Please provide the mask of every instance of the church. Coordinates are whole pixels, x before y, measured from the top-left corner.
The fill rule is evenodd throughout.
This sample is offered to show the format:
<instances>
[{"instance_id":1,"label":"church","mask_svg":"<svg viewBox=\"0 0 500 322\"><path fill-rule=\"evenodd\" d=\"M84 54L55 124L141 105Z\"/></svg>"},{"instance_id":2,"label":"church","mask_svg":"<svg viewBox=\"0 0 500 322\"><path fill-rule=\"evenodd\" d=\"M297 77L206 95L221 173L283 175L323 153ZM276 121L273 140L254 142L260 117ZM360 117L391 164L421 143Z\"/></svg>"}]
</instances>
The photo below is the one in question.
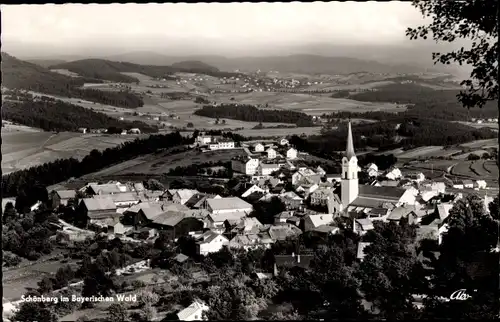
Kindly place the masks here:
<instances>
[{"instance_id":1,"label":"church","mask_svg":"<svg viewBox=\"0 0 500 322\"><path fill-rule=\"evenodd\" d=\"M405 205L414 205L416 198L412 191L397 187L383 187L368 185L360 185L358 181L358 160L355 154L351 125L349 121L348 126L347 144L346 150L342 159L342 171L340 188L335 191L336 197L332 199L328 206L329 213L339 214L341 213L345 216L349 216L353 213L366 213L375 209L391 209Z\"/></svg>"}]
</instances>

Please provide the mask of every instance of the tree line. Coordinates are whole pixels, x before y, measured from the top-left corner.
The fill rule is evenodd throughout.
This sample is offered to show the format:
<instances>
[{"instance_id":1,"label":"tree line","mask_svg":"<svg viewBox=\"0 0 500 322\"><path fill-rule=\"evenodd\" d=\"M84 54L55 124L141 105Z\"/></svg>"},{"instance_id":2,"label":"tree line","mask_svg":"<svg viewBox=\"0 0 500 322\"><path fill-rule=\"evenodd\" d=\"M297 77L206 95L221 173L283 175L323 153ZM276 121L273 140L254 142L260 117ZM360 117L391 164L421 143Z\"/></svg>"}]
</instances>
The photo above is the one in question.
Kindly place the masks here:
<instances>
[{"instance_id":1,"label":"tree line","mask_svg":"<svg viewBox=\"0 0 500 322\"><path fill-rule=\"evenodd\" d=\"M80 161L73 158L65 159L61 159L24 170L20 170L9 174L2 177L2 193L4 197L17 196L16 203L16 208L22 211L33 204L38 201L45 201L48 199L46 187L66 180L73 177L77 177L103 169L117 163L125 161L141 155L157 152L162 149L167 149L176 146L193 143L193 138L186 139L177 132L164 135L152 135L144 139L137 139L133 141L124 143L119 146L107 149L101 152L94 149Z\"/></svg>"},{"instance_id":2,"label":"tree line","mask_svg":"<svg viewBox=\"0 0 500 322\"><path fill-rule=\"evenodd\" d=\"M118 120L103 113L94 111L90 109L51 98L42 96L42 100L31 99L20 102L5 102L2 106L2 118L21 124L32 127L40 128L47 131L76 131L80 128L97 129L113 127L123 129L138 128L145 133L153 133L158 132L158 128L139 121L130 122Z\"/></svg>"},{"instance_id":3,"label":"tree line","mask_svg":"<svg viewBox=\"0 0 500 322\"><path fill-rule=\"evenodd\" d=\"M241 104L222 104L218 106L212 106L206 105L194 112L195 115L203 116L213 118L224 118L252 122L290 123L295 124L299 127L314 126L314 122L310 116L304 113L290 110L277 110L259 109L253 105Z\"/></svg>"},{"instance_id":4,"label":"tree line","mask_svg":"<svg viewBox=\"0 0 500 322\"><path fill-rule=\"evenodd\" d=\"M460 90L436 90L416 84L409 83L405 84L396 83L382 86L373 91L350 94L346 91L336 93L334 97L348 98L359 101L374 102L392 102L398 104L408 104L408 109L397 113L393 113L381 111L365 112L335 112L330 115L323 115L329 118L345 118L349 117L382 120L392 119L403 116L408 117L416 117L429 118L453 121L470 121L471 118L498 118L498 101L488 101L482 109L465 109L458 103L457 96Z\"/></svg>"}]
</instances>

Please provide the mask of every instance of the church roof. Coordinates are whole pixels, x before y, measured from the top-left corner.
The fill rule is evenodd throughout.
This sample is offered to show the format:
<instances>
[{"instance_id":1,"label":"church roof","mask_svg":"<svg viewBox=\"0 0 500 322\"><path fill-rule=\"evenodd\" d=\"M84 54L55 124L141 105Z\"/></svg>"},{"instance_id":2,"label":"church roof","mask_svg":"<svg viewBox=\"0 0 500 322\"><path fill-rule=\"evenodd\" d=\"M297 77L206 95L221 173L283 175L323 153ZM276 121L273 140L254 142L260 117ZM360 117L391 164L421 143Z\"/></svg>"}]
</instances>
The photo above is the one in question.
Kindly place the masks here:
<instances>
[{"instance_id":1,"label":"church roof","mask_svg":"<svg viewBox=\"0 0 500 322\"><path fill-rule=\"evenodd\" d=\"M359 197L370 198L381 200L385 200L398 201L403 195L406 191L405 189L396 187L383 187L367 185L359 185Z\"/></svg>"},{"instance_id":2,"label":"church roof","mask_svg":"<svg viewBox=\"0 0 500 322\"><path fill-rule=\"evenodd\" d=\"M348 130L347 143L345 156L346 156L348 160L355 156L353 141L351 126L351 124L349 121L348 126Z\"/></svg>"}]
</instances>

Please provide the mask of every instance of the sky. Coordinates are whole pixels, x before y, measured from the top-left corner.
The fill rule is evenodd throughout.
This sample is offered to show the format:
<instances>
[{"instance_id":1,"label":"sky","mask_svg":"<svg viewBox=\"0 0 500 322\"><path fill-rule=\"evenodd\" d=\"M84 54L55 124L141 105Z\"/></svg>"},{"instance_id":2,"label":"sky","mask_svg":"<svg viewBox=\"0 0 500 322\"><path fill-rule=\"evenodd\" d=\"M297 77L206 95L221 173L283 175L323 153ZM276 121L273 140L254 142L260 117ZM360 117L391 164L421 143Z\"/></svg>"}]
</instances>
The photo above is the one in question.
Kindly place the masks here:
<instances>
[{"instance_id":1,"label":"sky","mask_svg":"<svg viewBox=\"0 0 500 322\"><path fill-rule=\"evenodd\" d=\"M28 48L35 46L58 49L64 48L70 52L85 48L111 48L123 50L132 45L136 50L162 48L169 45L184 46L195 43L210 52L225 51L236 48L240 50L270 46L290 46L313 42L326 42L344 45L367 44L400 44L408 41L405 33L406 27L421 25L424 21L419 11L408 2L369 2L256 3L168 4L123 4L89 5L75 4L53 5L2 5L1 36L5 49L21 43Z\"/></svg>"}]
</instances>

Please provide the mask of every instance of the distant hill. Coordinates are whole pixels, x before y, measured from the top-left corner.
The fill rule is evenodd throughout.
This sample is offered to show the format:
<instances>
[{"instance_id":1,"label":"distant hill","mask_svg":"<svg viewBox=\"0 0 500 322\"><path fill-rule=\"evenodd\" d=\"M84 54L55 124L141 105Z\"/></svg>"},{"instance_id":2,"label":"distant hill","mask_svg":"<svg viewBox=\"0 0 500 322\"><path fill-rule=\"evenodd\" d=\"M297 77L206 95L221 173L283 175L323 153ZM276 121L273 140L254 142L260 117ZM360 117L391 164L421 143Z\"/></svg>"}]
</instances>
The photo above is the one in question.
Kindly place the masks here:
<instances>
[{"instance_id":1,"label":"distant hill","mask_svg":"<svg viewBox=\"0 0 500 322\"><path fill-rule=\"evenodd\" d=\"M126 62L119 62L101 59L87 59L75 61L50 66L50 69L65 69L83 76L119 82L138 82L136 78L121 74L127 72L139 73L153 77L162 77L177 72L190 72L211 75L223 75L227 74L214 67L199 61L183 61L171 66L143 65Z\"/></svg>"},{"instance_id":2,"label":"distant hill","mask_svg":"<svg viewBox=\"0 0 500 322\"><path fill-rule=\"evenodd\" d=\"M413 66L409 64L398 64L394 65L382 63L374 60L368 60L346 57L331 57L327 56L303 54L283 56L251 57L245 57L229 58L215 55L197 56L178 57L163 55L152 52L132 52L114 56L111 58L142 64L146 63L151 64L170 64L177 65L176 63L184 60L193 61L201 61L206 64L216 67L221 70L228 71L240 70L241 71L253 71L260 70L265 71L276 70L281 72L285 72L313 74L319 73L328 74L347 74L359 72L380 73L415 73L427 71L426 69L418 66Z\"/></svg>"},{"instance_id":3,"label":"distant hill","mask_svg":"<svg viewBox=\"0 0 500 322\"><path fill-rule=\"evenodd\" d=\"M99 80L82 77L72 77L52 72L46 68L21 60L2 52L1 54L2 62L2 85L11 89L21 89L66 97L72 97L85 99L93 102L128 108L135 108L143 105L142 99L132 93L126 92L119 92L101 91L93 89L85 89L79 88L86 82L98 82Z\"/></svg>"},{"instance_id":4,"label":"distant hill","mask_svg":"<svg viewBox=\"0 0 500 322\"><path fill-rule=\"evenodd\" d=\"M31 60L26 60L27 62L41 66L46 68L53 65L61 64L66 62L65 60L51 59L35 59Z\"/></svg>"}]
</instances>

